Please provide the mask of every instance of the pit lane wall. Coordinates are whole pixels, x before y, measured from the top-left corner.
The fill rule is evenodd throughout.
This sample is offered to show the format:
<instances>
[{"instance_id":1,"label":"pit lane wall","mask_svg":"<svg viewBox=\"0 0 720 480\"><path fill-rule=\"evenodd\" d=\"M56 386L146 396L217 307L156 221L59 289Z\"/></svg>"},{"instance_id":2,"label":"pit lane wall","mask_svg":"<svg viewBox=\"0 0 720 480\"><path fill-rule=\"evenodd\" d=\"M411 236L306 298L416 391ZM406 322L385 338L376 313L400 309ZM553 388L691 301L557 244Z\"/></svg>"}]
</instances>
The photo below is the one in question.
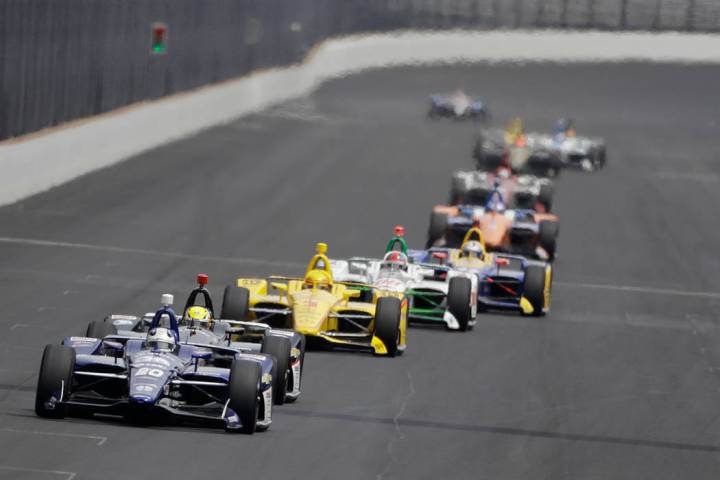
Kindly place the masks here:
<instances>
[{"instance_id":1,"label":"pit lane wall","mask_svg":"<svg viewBox=\"0 0 720 480\"><path fill-rule=\"evenodd\" d=\"M477 31L456 30L443 32L413 31L352 36L324 41L308 54L302 62L289 67L268 69L233 80L133 105L88 119L70 123L32 135L0 143L0 170L5 181L0 192L0 205L12 203L100 168L112 165L140 152L311 92L326 80L368 69L405 65L427 65L464 62L595 62L638 61L705 63L720 63L720 35L670 33L538 30L511 30Z\"/></svg>"}]
</instances>

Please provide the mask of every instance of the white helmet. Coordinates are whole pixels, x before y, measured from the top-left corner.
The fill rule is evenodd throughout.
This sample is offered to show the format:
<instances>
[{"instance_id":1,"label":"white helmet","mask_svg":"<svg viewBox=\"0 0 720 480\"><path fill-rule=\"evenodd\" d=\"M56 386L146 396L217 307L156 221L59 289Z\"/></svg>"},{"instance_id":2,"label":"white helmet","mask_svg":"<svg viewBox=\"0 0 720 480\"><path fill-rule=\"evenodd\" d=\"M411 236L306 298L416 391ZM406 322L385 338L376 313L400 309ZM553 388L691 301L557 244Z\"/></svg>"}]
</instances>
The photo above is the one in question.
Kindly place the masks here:
<instances>
[{"instance_id":1,"label":"white helmet","mask_svg":"<svg viewBox=\"0 0 720 480\"><path fill-rule=\"evenodd\" d=\"M464 243L462 249L463 256L467 257L471 257L482 258L484 254L484 250L481 243L475 240L471 240Z\"/></svg>"},{"instance_id":2,"label":"white helmet","mask_svg":"<svg viewBox=\"0 0 720 480\"><path fill-rule=\"evenodd\" d=\"M170 330L166 328L158 327L149 331L146 338L146 345L154 350L163 351L174 351L176 344L176 338Z\"/></svg>"}]
</instances>

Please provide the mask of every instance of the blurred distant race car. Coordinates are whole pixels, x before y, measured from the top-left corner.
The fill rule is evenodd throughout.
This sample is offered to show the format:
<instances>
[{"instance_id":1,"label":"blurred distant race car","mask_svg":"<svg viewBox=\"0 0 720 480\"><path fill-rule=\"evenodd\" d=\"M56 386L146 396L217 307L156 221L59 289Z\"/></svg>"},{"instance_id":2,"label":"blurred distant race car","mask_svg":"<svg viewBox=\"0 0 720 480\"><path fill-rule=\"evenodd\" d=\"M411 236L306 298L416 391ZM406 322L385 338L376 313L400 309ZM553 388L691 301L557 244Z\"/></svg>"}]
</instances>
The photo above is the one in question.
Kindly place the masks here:
<instances>
[{"instance_id":1,"label":"blurred distant race car","mask_svg":"<svg viewBox=\"0 0 720 480\"><path fill-rule=\"evenodd\" d=\"M443 324L450 330L466 331L474 326L476 317L477 279L472 275L458 271L446 266L412 263L408 261L406 244L404 240L404 228L398 226L382 260L368 258L356 257L345 260L332 260L331 265L335 279L372 285L376 290L402 292L409 302L408 311L408 319L410 323ZM399 250L393 250L394 245L399 245Z\"/></svg>"},{"instance_id":2,"label":"blurred distant race car","mask_svg":"<svg viewBox=\"0 0 720 480\"><path fill-rule=\"evenodd\" d=\"M480 132L476 141L473 151L477 169L483 171L494 171L502 167L511 168L515 174L528 174L543 177L556 177L562 169L562 161L559 154L554 150L541 143L536 143L525 132L523 124L519 117L511 120L505 130L495 129L488 129Z\"/></svg>"},{"instance_id":3,"label":"blurred distant race car","mask_svg":"<svg viewBox=\"0 0 720 480\"><path fill-rule=\"evenodd\" d=\"M211 297L205 286L208 281L208 276L200 273L197 277L198 285L189 295L182 313L178 318L178 331L180 344L187 343L195 345L219 345L242 353L269 355L274 358L276 367L273 372L273 392L275 405L295 401L300 395L300 382L305 350L305 341L302 335L288 330L273 329L265 324L217 318ZM148 313L143 316L123 315L110 315L103 320L90 322L85 336L100 338L117 334L141 338L148 332L155 313ZM222 363L221 354L215 354L215 364ZM229 363L230 358L226 358L224 362Z\"/></svg>"},{"instance_id":4,"label":"blurred distant race car","mask_svg":"<svg viewBox=\"0 0 720 480\"><path fill-rule=\"evenodd\" d=\"M450 205L484 205L488 200L494 189L498 188L502 195L508 202L508 207L514 209L532 209L542 213L551 212L555 185L551 179L529 175L521 175L513 174L510 168L501 167L494 172L474 171L457 171L453 174L449 199Z\"/></svg>"},{"instance_id":5,"label":"blurred distant race car","mask_svg":"<svg viewBox=\"0 0 720 480\"><path fill-rule=\"evenodd\" d=\"M431 215L427 244L427 248L438 246L457 247L471 227L478 227L484 238L484 245L489 251L510 253L545 260L551 260L555 258L557 237L559 232L559 220L557 216L546 213L539 213L533 210L507 209L501 192L495 188L484 206L435 206Z\"/></svg>"},{"instance_id":6,"label":"blurred distant race car","mask_svg":"<svg viewBox=\"0 0 720 480\"><path fill-rule=\"evenodd\" d=\"M235 286L227 286L221 311L224 318L263 321L274 327L291 329L304 335L309 345L369 351L377 355L394 357L403 353L406 348L407 300L402 292L376 289L370 285L362 284L349 285L334 279L330 260L326 255L327 245L319 243L303 278L286 277L252 278L239 278ZM361 300L362 290L370 291L370 298Z\"/></svg>"},{"instance_id":7,"label":"blurred distant race car","mask_svg":"<svg viewBox=\"0 0 720 480\"><path fill-rule=\"evenodd\" d=\"M545 262L528 260L522 257L502 254L493 254L486 251L483 235L479 228L473 227L466 234L459 249L436 247L425 250L410 250L407 254L417 262L437 263L451 267L456 270L474 274L478 277L478 311L493 309L518 311L525 315L541 316L547 313L550 308L552 277L552 266Z\"/></svg>"},{"instance_id":8,"label":"blurred distant race car","mask_svg":"<svg viewBox=\"0 0 720 480\"><path fill-rule=\"evenodd\" d=\"M139 335L119 333L98 337L68 337L59 345L46 345L42 359L36 392L35 411L40 417L63 418L69 411L87 414L99 413L124 416L132 421L166 417L223 426L228 430L249 433L268 429L272 421L272 382L275 363L272 356L258 353L246 353L227 345L197 344L180 340L178 321L171 307L172 295L164 294L161 308L156 312L146 334ZM167 328L161 325L166 320Z\"/></svg>"},{"instance_id":9,"label":"blurred distant race car","mask_svg":"<svg viewBox=\"0 0 720 480\"><path fill-rule=\"evenodd\" d=\"M469 119L477 121L483 121L489 119L489 114L483 102L479 99L471 97L466 94L463 91L459 90L451 94L435 94L430 97L430 106L428 115L431 119L435 119L445 117L457 119Z\"/></svg>"},{"instance_id":10,"label":"blurred distant race car","mask_svg":"<svg viewBox=\"0 0 720 480\"><path fill-rule=\"evenodd\" d=\"M560 119L557 123L552 135L531 135L531 143L556 152L559 156L564 167L577 168L587 171L594 171L603 168L606 163L606 145L604 139L577 136L572 120L566 119Z\"/></svg>"},{"instance_id":11,"label":"blurred distant race car","mask_svg":"<svg viewBox=\"0 0 720 480\"><path fill-rule=\"evenodd\" d=\"M606 143L601 139L577 136L571 120L561 119L557 124L553 134L526 133L521 120L513 119L504 131L488 130L481 132L475 144L473 155L476 161L476 166L479 170L492 171L499 166L509 166L515 173L524 173L552 177L556 176L562 168L579 168L586 171L593 171L602 168L606 162Z\"/></svg>"}]
</instances>

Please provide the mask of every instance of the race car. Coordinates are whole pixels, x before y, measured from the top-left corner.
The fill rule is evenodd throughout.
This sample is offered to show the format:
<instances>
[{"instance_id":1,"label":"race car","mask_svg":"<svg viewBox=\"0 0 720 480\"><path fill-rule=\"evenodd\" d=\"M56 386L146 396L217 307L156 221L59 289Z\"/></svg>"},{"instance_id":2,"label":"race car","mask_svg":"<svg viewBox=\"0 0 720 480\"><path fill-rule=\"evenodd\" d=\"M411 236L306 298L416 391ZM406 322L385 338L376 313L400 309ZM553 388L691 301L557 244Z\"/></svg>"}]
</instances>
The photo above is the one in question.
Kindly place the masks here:
<instances>
[{"instance_id":1,"label":"race car","mask_svg":"<svg viewBox=\"0 0 720 480\"><path fill-rule=\"evenodd\" d=\"M371 285L376 290L402 293L408 300L408 323L444 324L449 330L465 331L472 328L475 324L477 312L477 280L475 276L460 272L446 266L409 263L407 255L407 246L404 240L404 229L398 225L395 229L395 238L401 246L399 251L393 249L394 244L392 240L382 260L358 257L347 260L331 260L331 266L335 280Z\"/></svg>"},{"instance_id":2,"label":"race car","mask_svg":"<svg viewBox=\"0 0 720 480\"><path fill-rule=\"evenodd\" d=\"M520 119L514 119L505 131L489 130L481 133L476 142L472 155L476 160L476 167L480 170L492 171L499 166L504 165L511 167L516 173L529 173L537 175L553 177L557 175L561 168L579 168L586 171L594 171L602 168L606 162L606 145L603 139L578 136L571 120L560 119L552 135L540 133L526 133Z\"/></svg>"},{"instance_id":3,"label":"race car","mask_svg":"<svg viewBox=\"0 0 720 480\"><path fill-rule=\"evenodd\" d=\"M552 278L552 266L546 262L528 260L523 257L503 254L494 254L487 252L482 232L478 227L472 227L465 235L459 249L436 247L425 250L411 250L407 253L416 262L430 263L436 262L442 265L448 265L454 269L477 275L478 281L478 311L492 310L506 310L517 311L525 315L541 316L549 312L550 306Z\"/></svg>"},{"instance_id":4,"label":"race car","mask_svg":"<svg viewBox=\"0 0 720 480\"><path fill-rule=\"evenodd\" d=\"M521 175L513 174L510 168L500 167L495 172L473 171L457 171L453 174L449 201L449 205L484 205L488 200L493 190L497 188L508 202L509 208L518 209L532 209L541 213L551 212L554 192L554 185L552 180L531 175Z\"/></svg>"},{"instance_id":5,"label":"race car","mask_svg":"<svg viewBox=\"0 0 720 480\"><path fill-rule=\"evenodd\" d=\"M42 417L63 418L69 411L83 415L98 413L123 416L132 422L169 417L179 420L205 423L248 434L268 429L272 422L272 398L274 359L269 355L241 353L234 349L219 345L197 345L190 342L181 342L177 318L171 307L172 295L164 294L162 298L162 306L155 314L148 331L142 338L132 335L114 334L103 338L83 337L67 337L60 345L50 344L45 347L39 374L35 403L36 414ZM166 321L167 327L160 326Z\"/></svg>"},{"instance_id":6,"label":"race car","mask_svg":"<svg viewBox=\"0 0 720 480\"><path fill-rule=\"evenodd\" d=\"M559 174L563 165L559 154L556 149L550 148L543 142L534 142L534 136L526 134L522 120L515 118L510 121L505 130L489 129L480 132L474 146L473 155L478 170L494 172L501 167L510 168L515 174L525 174L553 178Z\"/></svg>"},{"instance_id":7,"label":"race car","mask_svg":"<svg viewBox=\"0 0 720 480\"><path fill-rule=\"evenodd\" d=\"M199 274L197 278L198 287L192 290L178 319L179 343L191 343L195 345L220 345L244 353L255 353L269 355L275 359L276 367L273 371L274 403L280 405L286 402L293 402L299 398L305 347L305 340L302 335L290 330L279 330L262 323L220 319L216 318L211 296L206 288L209 279L207 275ZM155 313L149 313L142 316L124 315L110 315L103 320L90 322L85 336L101 338L119 333L123 335L141 338L148 332ZM216 355L215 362L221 362L220 358ZM229 363L231 359L227 358L225 363Z\"/></svg>"},{"instance_id":8,"label":"race car","mask_svg":"<svg viewBox=\"0 0 720 480\"><path fill-rule=\"evenodd\" d=\"M221 314L223 318L243 320L247 319L264 322L275 328L288 328L305 335L309 346L330 347L368 351L378 355L393 357L403 353L406 348L407 301L401 292L379 291L369 285L354 284L351 289L348 284L334 280L330 261L326 254L327 245L319 242L303 278L285 277L253 278L239 278L236 285L226 287ZM370 299L360 299L363 289L371 291Z\"/></svg>"},{"instance_id":9,"label":"race car","mask_svg":"<svg viewBox=\"0 0 720 480\"><path fill-rule=\"evenodd\" d=\"M429 118L434 119L445 117L457 119L471 119L477 121L486 120L489 116L484 103L479 99L470 97L461 90L459 90L451 94L435 94L430 96L430 107L428 113Z\"/></svg>"},{"instance_id":10,"label":"race car","mask_svg":"<svg viewBox=\"0 0 720 480\"><path fill-rule=\"evenodd\" d=\"M573 121L568 119L559 119L552 135L533 135L531 140L535 144L558 154L564 167L577 168L587 172L599 170L606 165L606 145L604 139L579 136L576 133Z\"/></svg>"},{"instance_id":11,"label":"race car","mask_svg":"<svg viewBox=\"0 0 720 480\"><path fill-rule=\"evenodd\" d=\"M501 192L496 186L484 206L435 206L431 215L426 248L437 246L457 247L471 227L476 226L482 231L486 247L491 251L517 254L543 260L553 260L556 254L557 238L559 231L559 220L557 216L547 213L539 213L533 210L507 209Z\"/></svg>"}]
</instances>

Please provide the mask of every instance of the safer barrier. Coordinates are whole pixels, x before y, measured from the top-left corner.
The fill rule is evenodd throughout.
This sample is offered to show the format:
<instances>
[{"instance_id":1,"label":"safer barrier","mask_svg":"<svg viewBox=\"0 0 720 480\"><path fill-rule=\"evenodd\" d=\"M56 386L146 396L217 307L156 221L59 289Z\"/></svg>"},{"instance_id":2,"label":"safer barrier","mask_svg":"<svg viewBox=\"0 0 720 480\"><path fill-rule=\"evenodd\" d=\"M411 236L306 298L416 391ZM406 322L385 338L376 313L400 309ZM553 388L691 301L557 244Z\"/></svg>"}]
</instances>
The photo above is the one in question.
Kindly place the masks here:
<instances>
[{"instance_id":1,"label":"safer barrier","mask_svg":"<svg viewBox=\"0 0 720 480\"><path fill-rule=\"evenodd\" d=\"M262 0L1 0L0 5L0 141L75 119L105 112L127 105L227 80L263 68L287 65L300 61L310 49L324 39L352 33L389 31L401 29L498 28L543 28L717 31L720 27L720 2L713 0ZM152 27L158 22L167 29L163 54L152 52Z\"/></svg>"}]
</instances>

